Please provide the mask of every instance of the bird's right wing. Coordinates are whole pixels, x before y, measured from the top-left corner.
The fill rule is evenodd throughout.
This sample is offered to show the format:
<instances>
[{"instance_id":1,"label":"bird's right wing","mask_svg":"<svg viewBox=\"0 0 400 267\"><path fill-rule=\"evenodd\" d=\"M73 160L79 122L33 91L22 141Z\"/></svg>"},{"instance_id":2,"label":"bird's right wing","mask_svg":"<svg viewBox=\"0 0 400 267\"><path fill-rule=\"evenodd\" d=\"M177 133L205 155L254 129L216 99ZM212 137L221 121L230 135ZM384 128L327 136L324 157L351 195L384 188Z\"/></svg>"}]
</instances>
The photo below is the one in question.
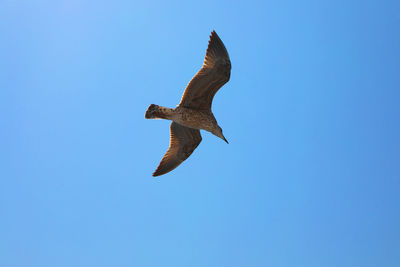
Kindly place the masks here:
<instances>
[{"instance_id":1,"label":"bird's right wing","mask_svg":"<svg viewBox=\"0 0 400 267\"><path fill-rule=\"evenodd\" d=\"M202 68L197 73L188 84L185 90L180 103L179 106L196 109L210 110L211 108L213 97L222 86L229 81L230 77L231 65L230 59L227 51L222 41L214 30L211 34L208 47Z\"/></svg>"},{"instance_id":2,"label":"bird's right wing","mask_svg":"<svg viewBox=\"0 0 400 267\"><path fill-rule=\"evenodd\" d=\"M162 175L171 171L181 164L185 160L190 156L200 143L202 139L200 132L200 130L186 127L172 121L170 128L170 145L168 150L162 159L157 169L153 174L153 176L158 176Z\"/></svg>"}]
</instances>

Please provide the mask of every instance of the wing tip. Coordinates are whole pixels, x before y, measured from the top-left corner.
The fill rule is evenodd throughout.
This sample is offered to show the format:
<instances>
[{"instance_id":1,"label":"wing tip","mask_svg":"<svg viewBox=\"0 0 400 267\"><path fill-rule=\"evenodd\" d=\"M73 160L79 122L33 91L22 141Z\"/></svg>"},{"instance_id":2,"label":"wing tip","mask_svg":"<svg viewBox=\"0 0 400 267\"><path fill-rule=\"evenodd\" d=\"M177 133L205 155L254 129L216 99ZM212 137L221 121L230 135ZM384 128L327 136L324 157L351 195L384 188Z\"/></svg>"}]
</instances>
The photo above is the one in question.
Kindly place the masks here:
<instances>
[{"instance_id":1,"label":"wing tip","mask_svg":"<svg viewBox=\"0 0 400 267\"><path fill-rule=\"evenodd\" d=\"M162 175L166 173L169 171L166 172L164 169L164 171L162 170L158 167L153 173L152 175L153 177L157 177Z\"/></svg>"},{"instance_id":2,"label":"wing tip","mask_svg":"<svg viewBox=\"0 0 400 267\"><path fill-rule=\"evenodd\" d=\"M213 38L217 38L220 39L218 35L215 30L212 30L211 34L210 35L210 43Z\"/></svg>"},{"instance_id":3,"label":"wing tip","mask_svg":"<svg viewBox=\"0 0 400 267\"><path fill-rule=\"evenodd\" d=\"M207 58L207 53L209 57L224 57L229 59L229 55L225 46L223 42L214 29L211 33L209 40L207 49L206 56Z\"/></svg>"}]
</instances>

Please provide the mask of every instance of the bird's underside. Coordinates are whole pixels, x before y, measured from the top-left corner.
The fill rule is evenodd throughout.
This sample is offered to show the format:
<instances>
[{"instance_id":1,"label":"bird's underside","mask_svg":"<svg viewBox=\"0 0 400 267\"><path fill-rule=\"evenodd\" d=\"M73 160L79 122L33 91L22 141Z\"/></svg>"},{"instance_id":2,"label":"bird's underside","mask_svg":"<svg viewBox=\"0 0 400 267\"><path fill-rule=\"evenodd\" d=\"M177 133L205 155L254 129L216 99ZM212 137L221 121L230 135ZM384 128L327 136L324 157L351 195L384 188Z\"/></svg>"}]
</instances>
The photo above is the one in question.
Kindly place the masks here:
<instances>
[{"instance_id":1,"label":"bird's underside","mask_svg":"<svg viewBox=\"0 0 400 267\"><path fill-rule=\"evenodd\" d=\"M203 66L192 79L187 86L180 102L176 109L170 109L152 104L146 112L145 117L149 119L160 118L173 120L170 126L170 146L153 175L158 176L169 172L174 169L190 156L200 143L202 139L199 129L204 129L222 138L227 142L211 111L212 101L216 93L225 83L229 81L231 66L229 56L225 47L218 35L213 31L211 35ZM204 118L198 115L206 114ZM191 127L183 126L186 125Z\"/></svg>"}]
</instances>

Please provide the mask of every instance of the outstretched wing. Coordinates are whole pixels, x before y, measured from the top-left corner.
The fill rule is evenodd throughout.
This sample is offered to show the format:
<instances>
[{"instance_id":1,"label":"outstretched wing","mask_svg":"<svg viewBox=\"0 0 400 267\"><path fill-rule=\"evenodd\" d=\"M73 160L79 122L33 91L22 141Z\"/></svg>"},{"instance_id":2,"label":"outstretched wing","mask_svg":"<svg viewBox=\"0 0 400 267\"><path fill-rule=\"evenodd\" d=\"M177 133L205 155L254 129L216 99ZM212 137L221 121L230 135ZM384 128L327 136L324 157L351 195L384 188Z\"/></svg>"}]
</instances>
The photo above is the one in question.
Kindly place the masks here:
<instances>
[{"instance_id":1,"label":"outstretched wing","mask_svg":"<svg viewBox=\"0 0 400 267\"><path fill-rule=\"evenodd\" d=\"M227 51L223 43L215 31L214 30L211 34L209 43L204 62L202 67L192 79L189 83L185 90L180 103L179 106L196 109L201 109L210 110L211 108L213 98L216 93L223 85L229 81L231 68L231 62Z\"/></svg>"},{"instance_id":2,"label":"outstretched wing","mask_svg":"<svg viewBox=\"0 0 400 267\"><path fill-rule=\"evenodd\" d=\"M181 164L185 160L190 156L200 143L202 139L200 132L200 130L186 127L172 121L170 128L170 145L168 150L162 159L157 169L153 174L153 176L158 176L162 175L171 171Z\"/></svg>"}]
</instances>

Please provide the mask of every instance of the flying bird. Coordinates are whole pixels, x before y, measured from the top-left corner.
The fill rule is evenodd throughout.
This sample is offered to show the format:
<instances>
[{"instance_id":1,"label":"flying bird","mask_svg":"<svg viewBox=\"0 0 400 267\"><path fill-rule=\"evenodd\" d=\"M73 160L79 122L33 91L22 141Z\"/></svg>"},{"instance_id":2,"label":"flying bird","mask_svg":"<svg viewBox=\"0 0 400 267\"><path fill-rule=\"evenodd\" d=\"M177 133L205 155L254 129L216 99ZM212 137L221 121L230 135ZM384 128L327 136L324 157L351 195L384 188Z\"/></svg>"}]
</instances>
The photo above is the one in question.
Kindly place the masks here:
<instances>
[{"instance_id":1,"label":"flying bird","mask_svg":"<svg viewBox=\"0 0 400 267\"><path fill-rule=\"evenodd\" d=\"M210 132L228 143L222 132L221 128L218 124L211 110L212 102L215 95L220 88L230 80L231 64L230 59L227 51L223 43L215 31L212 31L204 61L201 68L188 84L178 105L173 109L151 104L145 114L145 119L163 119L172 120L170 127L170 143L169 148L160 163L153 176L160 176L173 170L189 157L201 142L202 138L200 133L200 129Z\"/></svg>"}]
</instances>

